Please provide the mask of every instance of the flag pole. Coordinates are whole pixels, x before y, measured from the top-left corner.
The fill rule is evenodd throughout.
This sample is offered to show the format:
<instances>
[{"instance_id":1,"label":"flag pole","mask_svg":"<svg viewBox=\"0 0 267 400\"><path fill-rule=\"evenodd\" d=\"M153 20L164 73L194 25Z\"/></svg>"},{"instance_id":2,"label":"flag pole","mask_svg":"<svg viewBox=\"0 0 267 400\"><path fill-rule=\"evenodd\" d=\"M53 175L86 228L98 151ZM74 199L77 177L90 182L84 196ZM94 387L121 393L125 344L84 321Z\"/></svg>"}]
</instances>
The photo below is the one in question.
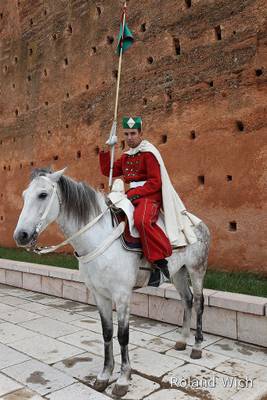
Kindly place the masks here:
<instances>
[{"instance_id":1,"label":"flag pole","mask_svg":"<svg viewBox=\"0 0 267 400\"><path fill-rule=\"evenodd\" d=\"M120 87L121 69L122 65L123 45L123 39L125 23L126 19L126 15L127 1L125 0L123 11L122 32L122 36L120 44L120 54L119 59L118 74L117 79L116 96L115 103L114 116L112 130L112 136L116 135L117 125L118 108L119 92ZM113 144L111 148L111 159L110 164L109 185L109 190L111 190L113 175L114 158L115 152L115 144Z\"/></svg>"}]
</instances>

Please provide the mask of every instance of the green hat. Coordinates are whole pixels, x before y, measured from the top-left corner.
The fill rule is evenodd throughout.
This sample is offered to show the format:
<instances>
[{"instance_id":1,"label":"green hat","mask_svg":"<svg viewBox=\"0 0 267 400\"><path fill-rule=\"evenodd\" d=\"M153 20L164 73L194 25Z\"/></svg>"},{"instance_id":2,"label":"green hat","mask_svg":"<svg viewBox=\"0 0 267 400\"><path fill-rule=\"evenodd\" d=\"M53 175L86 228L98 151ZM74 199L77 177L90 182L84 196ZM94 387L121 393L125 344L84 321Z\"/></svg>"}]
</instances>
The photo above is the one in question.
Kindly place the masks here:
<instances>
[{"instance_id":1,"label":"green hat","mask_svg":"<svg viewBox=\"0 0 267 400\"><path fill-rule=\"evenodd\" d=\"M140 117L123 117L122 121L122 125L124 129L141 129L142 127L142 118Z\"/></svg>"}]
</instances>

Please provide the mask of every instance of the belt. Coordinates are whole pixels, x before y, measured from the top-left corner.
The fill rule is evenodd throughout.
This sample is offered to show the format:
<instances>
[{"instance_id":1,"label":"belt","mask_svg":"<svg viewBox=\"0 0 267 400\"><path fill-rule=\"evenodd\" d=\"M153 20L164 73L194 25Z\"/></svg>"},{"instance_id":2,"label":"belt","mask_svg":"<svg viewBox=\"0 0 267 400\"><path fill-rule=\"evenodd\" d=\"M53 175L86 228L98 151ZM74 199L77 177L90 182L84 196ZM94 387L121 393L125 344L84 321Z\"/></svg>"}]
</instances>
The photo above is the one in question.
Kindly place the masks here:
<instances>
[{"instance_id":1,"label":"belt","mask_svg":"<svg viewBox=\"0 0 267 400\"><path fill-rule=\"evenodd\" d=\"M135 188L141 186L142 186L148 181L133 181L131 182L130 183L130 189Z\"/></svg>"}]
</instances>

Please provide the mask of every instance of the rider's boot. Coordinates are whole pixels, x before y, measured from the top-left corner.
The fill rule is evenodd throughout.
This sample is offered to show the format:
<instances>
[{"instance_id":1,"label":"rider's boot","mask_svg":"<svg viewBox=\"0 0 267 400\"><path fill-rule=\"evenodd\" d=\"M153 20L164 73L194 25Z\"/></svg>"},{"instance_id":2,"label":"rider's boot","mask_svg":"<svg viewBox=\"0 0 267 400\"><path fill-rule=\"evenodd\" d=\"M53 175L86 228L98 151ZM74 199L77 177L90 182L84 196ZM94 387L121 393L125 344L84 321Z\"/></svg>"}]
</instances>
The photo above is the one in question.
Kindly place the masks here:
<instances>
[{"instance_id":1,"label":"rider's boot","mask_svg":"<svg viewBox=\"0 0 267 400\"><path fill-rule=\"evenodd\" d=\"M158 287L160 285L161 281L161 272L162 272L166 279L165 282L168 280L170 280L170 276L168 268L168 263L166 259L159 259L161 260L156 260L153 264L153 269L151 273L150 279L148 283L148 286Z\"/></svg>"},{"instance_id":2,"label":"rider's boot","mask_svg":"<svg viewBox=\"0 0 267 400\"><path fill-rule=\"evenodd\" d=\"M168 261L165 259L161 259L154 262L154 263L160 270L168 280L170 280L170 276L168 268Z\"/></svg>"}]
</instances>

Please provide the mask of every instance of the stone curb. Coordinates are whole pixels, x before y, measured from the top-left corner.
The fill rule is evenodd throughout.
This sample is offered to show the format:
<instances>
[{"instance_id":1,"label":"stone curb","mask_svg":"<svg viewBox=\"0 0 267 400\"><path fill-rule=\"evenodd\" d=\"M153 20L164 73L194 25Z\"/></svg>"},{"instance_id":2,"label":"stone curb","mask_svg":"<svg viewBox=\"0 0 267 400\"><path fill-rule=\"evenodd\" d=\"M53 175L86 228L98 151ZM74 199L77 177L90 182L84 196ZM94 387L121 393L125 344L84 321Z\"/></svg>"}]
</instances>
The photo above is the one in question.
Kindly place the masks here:
<instances>
[{"instance_id":1,"label":"stone curb","mask_svg":"<svg viewBox=\"0 0 267 400\"><path fill-rule=\"evenodd\" d=\"M254 296L204 289L205 310L203 317L203 330L206 332L244 341L250 343L267 347L267 298L263 298ZM0 283L77 301L95 305L93 296L80 278L79 271L56 267L3 259L0 259ZM164 284L159 288L146 287L134 291L132 298L131 313L140 316L181 326L183 317L183 306L179 295L172 284ZM192 328L195 328L195 314L193 310Z\"/></svg>"}]
</instances>

